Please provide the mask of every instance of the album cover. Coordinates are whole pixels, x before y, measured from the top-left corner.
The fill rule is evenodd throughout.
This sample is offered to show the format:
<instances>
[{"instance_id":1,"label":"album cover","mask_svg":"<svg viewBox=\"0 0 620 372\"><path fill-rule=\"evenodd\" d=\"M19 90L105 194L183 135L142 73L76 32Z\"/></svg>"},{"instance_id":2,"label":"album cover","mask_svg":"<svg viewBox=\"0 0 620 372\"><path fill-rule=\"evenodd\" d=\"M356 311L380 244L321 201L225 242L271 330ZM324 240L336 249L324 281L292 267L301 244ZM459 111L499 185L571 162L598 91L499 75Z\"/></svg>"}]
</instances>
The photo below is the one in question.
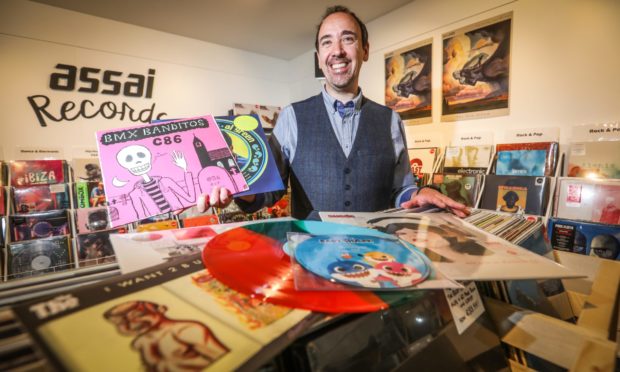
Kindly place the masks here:
<instances>
[{"instance_id":1,"label":"album cover","mask_svg":"<svg viewBox=\"0 0 620 372\"><path fill-rule=\"evenodd\" d=\"M432 147L428 148L412 148L408 149L408 153L411 169L414 176L418 179L423 178L425 174L432 174L434 167L434 163L438 153L437 147Z\"/></svg>"},{"instance_id":2,"label":"album cover","mask_svg":"<svg viewBox=\"0 0 620 372\"><path fill-rule=\"evenodd\" d=\"M242 116L222 117L216 117L215 119L249 187L249 190L236 194L240 196L261 193L285 189L271 150L257 116L243 115Z\"/></svg>"},{"instance_id":3,"label":"album cover","mask_svg":"<svg viewBox=\"0 0 620 372\"><path fill-rule=\"evenodd\" d=\"M65 183L60 184L44 185L38 185L26 187L12 187L14 206L14 213L21 214L70 208L69 185Z\"/></svg>"},{"instance_id":4,"label":"album cover","mask_svg":"<svg viewBox=\"0 0 620 372\"><path fill-rule=\"evenodd\" d=\"M101 171L99 159L94 157L92 158L77 158L73 159L71 163L73 172L74 182L98 182L102 181Z\"/></svg>"},{"instance_id":5,"label":"album cover","mask_svg":"<svg viewBox=\"0 0 620 372\"><path fill-rule=\"evenodd\" d=\"M616 260L620 259L620 226L570 220L558 218L551 218L549 221L549 229L552 247L559 250Z\"/></svg>"},{"instance_id":6,"label":"album cover","mask_svg":"<svg viewBox=\"0 0 620 372\"><path fill-rule=\"evenodd\" d=\"M432 89L431 84L432 62L432 38L385 54L385 104L398 113L402 120L407 124L424 124L432 121Z\"/></svg>"},{"instance_id":7,"label":"album cover","mask_svg":"<svg viewBox=\"0 0 620 372\"><path fill-rule=\"evenodd\" d=\"M568 269L546 258L479 229L467 222L449 213L359 213L320 212L320 216L323 221L335 222L367 227L395 235L419 249L432 261L436 268L454 280L489 280L536 279L574 277L578 275Z\"/></svg>"},{"instance_id":8,"label":"album cover","mask_svg":"<svg viewBox=\"0 0 620 372\"><path fill-rule=\"evenodd\" d=\"M66 162L63 160L27 160L23 161L10 161L9 165L10 177L10 186L25 186L51 184L63 183L70 182L66 176Z\"/></svg>"},{"instance_id":9,"label":"album cover","mask_svg":"<svg viewBox=\"0 0 620 372\"><path fill-rule=\"evenodd\" d=\"M545 214L546 208L548 201L550 177L522 176L486 175L484 189L481 197L480 208L485 209L513 213L522 213L541 216Z\"/></svg>"},{"instance_id":10,"label":"album cover","mask_svg":"<svg viewBox=\"0 0 620 372\"><path fill-rule=\"evenodd\" d=\"M442 107L442 121L452 121L461 119L487 117L507 114L509 105L510 50L512 25L512 13L507 13L442 35L443 43Z\"/></svg>"},{"instance_id":11,"label":"album cover","mask_svg":"<svg viewBox=\"0 0 620 372\"><path fill-rule=\"evenodd\" d=\"M473 174L484 174L489 166L493 147L492 145L474 145L470 146L447 146L444 158L443 172L448 173L454 173L470 175Z\"/></svg>"},{"instance_id":12,"label":"album cover","mask_svg":"<svg viewBox=\"0 0 620 372\"><path fill-rule=\"evenodd\" d=\"M497 160L495 170L495 174L499 175L528 176L553 176L555 171L558 155L558 142L539 142L537 143L526 143L498 144L496 147Z\"/></svg>"},{"instance_id":13,"label":"album cover","mask_svg":"<svg viewBox=\"0 0 620 372\"><path fill-rule=\"evenodd\" d=\"M596 142L575 142L571 143L568 157L568 169L567 176L572 177L603 178L607 178L616 179L620 178L620 141L600 141Z\"/></svg>"},{"instance_id":14,"label":"album cover","mask_svg":"<svg viewBox=\"0 0 620 372\"><path fill-rule=\"evenodd\" d=\"M73 268L71 253L71 241L69 236L58 236L43 239L39 239L22 242L15 242L8 245L8 269L7 276L8 280L28 277L53 272L61 271Z\"/></svg>"},{"instance_id":15,"label":"album cover","mask_svg":"<svg viewBox=\"0 0 620 372\"><path fill-rule=\"evenodd\" d=\"M105 193L103 181L94 181L92 182L78 182L74 183L75 191L75 200L77 208L86 208L107 206L106 196Z\"/></svg>"},{"instance_id":16,"label":"album cover","mask_svg":"<svg viewBox=\"0 0 620 372\"><path fill-rule=\"evenodd\" d=\"M152 216L171 212L195 205L199 194L209 194L213 187L220 186L227 188L234 194L248 190L247 184L217 124L211 115L189 119L117 129L97 132L97 142L110 219L113 227L133 222Z\"/></svg>"},{"instance_id":17,"label":"album cover","mask_svg":"<svg viewBox=\"0 0 620 372\"><path fill-rule=\"evenodd\" d=\"M481 174L474 175L456 174L450 174L445 173L441 174L434 174L432 183L436 186L438 186L443 194L458 202L471 207L475 206L483 178Z\"/></svg>"},{"instance_id":18,"label":"album cover","mask_svg":"<svg viewBox=\"0 0 620 372\"><path fill-rule=\"evenodd\" d=\"M573 178L563 177L558 180L554 210L554 216L560 218L580 220L610 224L620 224L620 180L600 180L584 178Z\"/></svg>"},{"instance_id":19,"label":"album cover","mask_svg":"<svg viewBox=\"0 0 620 372\"><path fill-rule=\"evenodd\" d=\"M109 221L107 208L103 207L95 207L93 208L82 208L74 210L77 234L80 234L98 231L110 229L111 227Z\"/></svg>"},{"instance_id":20,"label":"album cover","mask_svg":"<svg viewBox=\"0 0 620 372\"><path fill-rule=\"evenodd\" d=\"M127 233L127 228L118 228L116 229L104 230L91 233L81 234L77 235L76 239L78 248L78 261L80 267L116 262L115 254L110 239L110 234L120 234Z\"/></svg>"},{"instance_id":21,"label":"album cover","mask_svg":"<svg viewBox=\"0 0 620 372\"><path fill-rule=\"evenodd\" d=\"M54 210L52 211L40 212L25 214L18 214L9 216L9 221L11 232L11 241L21 241L33 239L45 238L53 236L68 235L71 229L69 223L68 210Z\"/></svg>"},{"instance_id":22,"label":"album cover","mask_svg":"<svg viewBox=\"0 0 620 372\"><path fill-rule=\"evenodd\" d=\"M241 333L213 315L211 306L201 306L185 299L196 297L208 297L207 292L192 283L192 276L205 269L199 257L193 256L183 260L171 262L135 273L114 277L87 287L64 291L47 298L15 307L15 313L57 370L91 370L95 365L97 369L110 371L147 370L234 370L259 351L265 345ZM54 312L48 311L53 304ZM193 298L198 302L203 298Z\"/></svg>"}]
</instances>

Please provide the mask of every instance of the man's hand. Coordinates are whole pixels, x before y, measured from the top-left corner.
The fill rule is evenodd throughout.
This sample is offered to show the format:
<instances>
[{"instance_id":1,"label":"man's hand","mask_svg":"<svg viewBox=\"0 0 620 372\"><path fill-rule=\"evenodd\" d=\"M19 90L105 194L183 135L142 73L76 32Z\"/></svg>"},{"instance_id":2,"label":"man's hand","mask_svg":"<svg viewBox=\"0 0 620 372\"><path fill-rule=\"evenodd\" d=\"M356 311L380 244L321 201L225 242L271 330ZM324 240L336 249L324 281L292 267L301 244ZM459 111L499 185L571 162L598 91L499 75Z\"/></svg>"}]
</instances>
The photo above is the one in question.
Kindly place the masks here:
<instances>
[{"instance_id":1,"label":"man's hand","mask_svg":"<svg viewBox=\"0 0 620 372\"><path fill-rule=\"evenodd\" d=\"M449 210L457 216L462 218L468 216L470 212L466 205L457 202L437 191L431 188L423 188L408 201L401 204L402 208L408 209L416 207L421 207L431 205Z\"/></svg>"},{"instance_id":2,"label":"man's hand","mask_svg":"<svg viewBox=\"0 0 620 372\"><path fill-rule=\"evenodd\" d=\"M210 207L225 208L231 203L232 199L230 191L228 189L218 186L212 188L210 195L202 194L198 197L196 206L199 212L202 213L206 211Z\"/></svg>"}]
</instances>

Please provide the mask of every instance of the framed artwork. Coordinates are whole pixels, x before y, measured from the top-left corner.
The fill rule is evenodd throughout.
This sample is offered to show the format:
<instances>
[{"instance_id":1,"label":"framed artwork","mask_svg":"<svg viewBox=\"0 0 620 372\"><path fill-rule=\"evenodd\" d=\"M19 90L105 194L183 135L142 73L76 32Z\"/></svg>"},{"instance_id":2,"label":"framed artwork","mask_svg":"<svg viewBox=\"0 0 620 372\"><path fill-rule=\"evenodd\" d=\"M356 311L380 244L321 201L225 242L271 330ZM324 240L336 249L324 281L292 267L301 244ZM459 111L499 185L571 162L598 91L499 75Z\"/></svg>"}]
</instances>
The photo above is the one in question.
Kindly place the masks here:
<instances>
[{"instance_id":1,"label":"framed artwork","mask_svg":"<svg viewBox=\"0 0 620 372\"><path fill-rule=\"evenodd\" d=\"M453 121L467 119L507 115L509 108L509 71L512 18L512 13L508 13L443 35L442 114L442 121Z\"/></svg>"},{"instance_id":2,"label":"framed artwork","mask_svg":"<svg viewBox=\"0 0 620 372\"><path fill-rule=\"evenodd\" d=\"M432 64L432 39L428 39L385 54L385 105L398 112L405 124L423 124L432 122L432 86L431 82Z\"/></svg>"}]
</instances>

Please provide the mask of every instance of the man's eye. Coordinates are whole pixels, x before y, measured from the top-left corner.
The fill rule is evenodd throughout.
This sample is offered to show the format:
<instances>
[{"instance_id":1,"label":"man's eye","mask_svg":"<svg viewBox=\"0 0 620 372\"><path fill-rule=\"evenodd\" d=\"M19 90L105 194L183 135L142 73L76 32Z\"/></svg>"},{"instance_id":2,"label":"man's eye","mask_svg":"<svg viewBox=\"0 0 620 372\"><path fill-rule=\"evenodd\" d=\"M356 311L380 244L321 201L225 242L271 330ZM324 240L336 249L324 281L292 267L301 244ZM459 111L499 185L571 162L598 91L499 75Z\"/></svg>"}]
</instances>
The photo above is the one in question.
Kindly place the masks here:
<instances>
[{"instance_id":1,"label":"man's eye","mask_svg":"<svg viewBox=\"0 0 620 372\"><path fill-rule=\"evenodd\" d=\"M355 43L356 39L354 36L346 36L342 38L342 42L345 44L349 45Z\"/></svg>"},{"instance_id":2,"label":"man's eye","mask_svg":"<svg viewBox=\"0 0 620 372\"><path fill-rule=\"evenodd\" d=\"M322 42L321 41L321 46L323 47L327 47L331 45L331 41L327 40L326 40Z\"/></svg>"}]
</instances>

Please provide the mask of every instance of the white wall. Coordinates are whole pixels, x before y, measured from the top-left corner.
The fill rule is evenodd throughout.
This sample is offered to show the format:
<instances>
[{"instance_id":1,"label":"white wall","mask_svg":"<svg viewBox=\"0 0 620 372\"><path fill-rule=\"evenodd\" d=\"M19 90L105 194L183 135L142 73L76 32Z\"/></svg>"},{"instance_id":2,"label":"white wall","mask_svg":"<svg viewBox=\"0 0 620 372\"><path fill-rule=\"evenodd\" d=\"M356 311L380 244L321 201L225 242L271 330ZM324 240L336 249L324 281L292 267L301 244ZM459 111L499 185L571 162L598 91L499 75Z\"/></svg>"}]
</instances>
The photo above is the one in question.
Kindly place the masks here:
<instances>
[{"instance_id":1,"label":"white wall","mask_svg":"<svg viewBox=\"0 0 620 372\"><path fill-rule=\"evenodd\" d=\"M368 24L372 54L362 70L361 83L366 96L383 103L384 53L430 37L434 39L433 84L433 123L409 128L412 134L440 134L446 143L454 132L493 132L495 142L501 142L506 128L561 127L561 142L567 143L571 127L577 124L620 120L620 47L620 0L518 0L514 1L474 0L417 0ZM31 145L64 147L67 159L75 147L94 146L94 130L131 125L127 120L96 118L49 124L44 128L39 125L26 97L42 93L52 99L52 111L58 111L62 102L89 99L99 104L107 99L126 102L137 109L144 109L155 103L157 112L164 111L170 118L208 113L225 114L234 102L261 103L279 105L305 98L319 91L321 83L313 78L312 44L306 53L290 61L281 60L22 0L3 0L0 4L0 143L6 158L10 158L14 147ZM511 57L510 116L446 123L440 123L441 34L510 11L514 12ZM97 94L52 91L48 86L49 78L57 62L143 74L151 67L157 70L153 99L108 97Z\"/></svg>"},{"instance_id":2,"label":"white wall","mask_svg":"<svg viewBox=\"0 0 620 372\"><path fill-rule=\"evenodd\" d=\"M495 142L502 142L505 129L527 128L560 127L561 143L568 143L573 125L620 120L620 6L620 0L528 0L506 1L480 0L417 0L368 24L370 38L370 59L363 67L360 83L366 95L377 102L384 103L384 54L393 50L424 39L433 38L433 123L408 128L413 135L438 131L447 142L454 132L493 132ZM501 117L445 123L440 123L441 109L440 100L442 56L441 34L511 11L514 13L511 46L510 115ZM311 76L312 51L290 62L304 72L296 77L291 85L291 100L299 100L317 92L320 86Z\"/></svg>"},{"instance_id":3,"label":"white wall","mask_svg":"<svg viewBox=\"0 0 620 372\"><path fill-rule=\"evenodd\" d=\"M0 4L0 106L0 147L4 149L5 158L12 158L14 148L21 146L42 146L63 147L65 158L71 158L74 147L95 146L94 135L95 130L134 125L131 121L116 118L111 120L99 116L92 119L77 119L73 121L49 122L47 127L40 126L26 97L41 94L51 99L50 111L58 113L64 101L79 103L88 98L98 105L107 100L119 103L125 102L139 111L156 104L155 112L166 112L169 118L192 116L209 113L216 115L226 115L234 102L282 105L290 101L288 82L281 72L286 71L287 61L221 46L22 0L3 0ZM100 94L56 91L49 88L50 74L57 71L54 67L58 62L81 67L85 66L130 73L147 74L149 67L156 70L153 99L116 96L105 96Z\"/></svg>"}]
</instances>

